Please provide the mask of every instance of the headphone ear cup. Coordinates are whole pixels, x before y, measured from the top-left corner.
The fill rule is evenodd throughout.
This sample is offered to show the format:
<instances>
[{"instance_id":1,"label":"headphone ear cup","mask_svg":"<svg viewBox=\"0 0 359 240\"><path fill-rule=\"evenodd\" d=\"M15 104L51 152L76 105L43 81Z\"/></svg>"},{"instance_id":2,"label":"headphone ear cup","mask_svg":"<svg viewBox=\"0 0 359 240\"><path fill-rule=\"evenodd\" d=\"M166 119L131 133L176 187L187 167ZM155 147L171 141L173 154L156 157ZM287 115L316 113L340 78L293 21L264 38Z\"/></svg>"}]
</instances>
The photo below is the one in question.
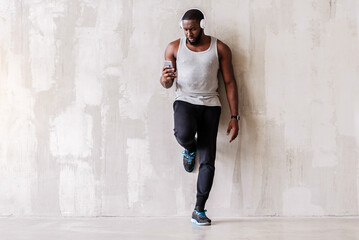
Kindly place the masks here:
<instances>
[{"instance_id":1,"label":"headphone ear cup","mask_svg":"<svg viewBox=\"0 0 359 240\"><path fill-rule=\"evenodd\" d=\"M200 24L200 26L203 30L205 27L205 19L201 19Z\"/></svg>"},{"instance_id":2,"label":"headphone ear cup","mask_svg":"<svg viewBox=\"0 0 359 240\"><path fill-rule=\"evenodd\" d=\"M182 30L183 28L183 24L181 19L179 22L179 26Z\"/></svg>"}]
</instances>

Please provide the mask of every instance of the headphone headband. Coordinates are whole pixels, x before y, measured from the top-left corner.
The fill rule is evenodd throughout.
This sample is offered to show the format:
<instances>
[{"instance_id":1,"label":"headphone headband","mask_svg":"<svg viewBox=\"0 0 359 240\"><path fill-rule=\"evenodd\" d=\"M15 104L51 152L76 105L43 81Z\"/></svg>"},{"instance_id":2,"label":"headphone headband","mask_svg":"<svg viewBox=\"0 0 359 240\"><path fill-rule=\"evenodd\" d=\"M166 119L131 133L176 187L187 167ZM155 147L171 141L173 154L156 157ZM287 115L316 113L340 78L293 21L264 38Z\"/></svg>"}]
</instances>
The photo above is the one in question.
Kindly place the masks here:
<instances>
[{"instance_id":1,"label":"headphone headband","mask_svg":"<svg viewBox=\"0 0 359 240\"><path fill-rule=\"evenodd\" d=\"M193 8L189 9L184 13L180 19L179 24L180 28L183 29L183 26L182 19L186 13L190 10L196 10L200 11L203 15L203 19L200 20L200 26L203 30L205 27L205 19L206 19L205 15L201 9L197 8Z\"/></svg>"}]
</instances>

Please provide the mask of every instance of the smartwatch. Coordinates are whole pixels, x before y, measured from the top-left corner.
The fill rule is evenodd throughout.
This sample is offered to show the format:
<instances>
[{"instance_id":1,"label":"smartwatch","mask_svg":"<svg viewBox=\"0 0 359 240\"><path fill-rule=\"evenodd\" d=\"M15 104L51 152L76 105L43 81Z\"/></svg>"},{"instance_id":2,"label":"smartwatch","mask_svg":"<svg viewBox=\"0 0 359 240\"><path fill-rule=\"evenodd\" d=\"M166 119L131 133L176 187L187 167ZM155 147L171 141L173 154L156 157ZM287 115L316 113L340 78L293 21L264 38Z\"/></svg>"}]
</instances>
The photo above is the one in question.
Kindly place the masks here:
<instances>
[{"instance_id":1,"label":"smartwatch","mask_svg":"<svg viewBox=\"0 0 359 240\"><path fill-rule=\"evenodd\" d=\"M235 118L233 119L240 120L240 116L238 115L233 115L232 114L231 119Z\"/></svg>"}]
</instances>

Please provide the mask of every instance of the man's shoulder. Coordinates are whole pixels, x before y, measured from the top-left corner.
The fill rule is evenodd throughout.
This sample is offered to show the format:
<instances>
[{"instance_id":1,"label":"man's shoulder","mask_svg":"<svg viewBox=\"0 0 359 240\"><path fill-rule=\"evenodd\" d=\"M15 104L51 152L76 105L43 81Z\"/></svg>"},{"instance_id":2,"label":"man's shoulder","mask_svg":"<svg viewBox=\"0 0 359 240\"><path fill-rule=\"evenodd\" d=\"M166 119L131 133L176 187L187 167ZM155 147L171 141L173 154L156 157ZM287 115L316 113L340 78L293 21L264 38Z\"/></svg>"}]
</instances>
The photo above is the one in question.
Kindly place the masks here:
<instances>
[{"instance_id":1,"label":"man's shoulder","mask_svg":"<svg viewBox=\"0 0 359 240\"><path fill-rule=\"evenodd\" d=\"M219 39L217 37L217 46L223 48L229 48L228 45Z\"/></svg>"},{"instance_id":2,"label":"man's shoulder","mask_svg":"<svg viewBox=\"0 0 359 240\"><path fill-rule=\"evenodd\" d=\"M180 39L182 38L179 38L169 43L168 46L175 47L177 47L177 49L180 43Z\"/></svg>"},{"instance_id":3,"label":"man's shoulder","mask_svg":"<svg viewBox=\"0 0 359 240\"><path fill-rule=\"evenodd\" d=\"M166 49L166 53L167 52L171 54L176 55L177 52L179 47L180 42L180 38L178 39L173 41L169 43Z\"/></svg>"},{"instance_id":4,"label":"man's shoulder","mask_svg":"<svg viewBox=\"0 0 359 240\"><path fill-rule=\"evenodd\" d=\"M229 55L231 54L231 50L230 50L229 46L222 41L218 39L217 40L217 45L218 53L220 58L229 54Z\"/></svg>"}]
</instances>

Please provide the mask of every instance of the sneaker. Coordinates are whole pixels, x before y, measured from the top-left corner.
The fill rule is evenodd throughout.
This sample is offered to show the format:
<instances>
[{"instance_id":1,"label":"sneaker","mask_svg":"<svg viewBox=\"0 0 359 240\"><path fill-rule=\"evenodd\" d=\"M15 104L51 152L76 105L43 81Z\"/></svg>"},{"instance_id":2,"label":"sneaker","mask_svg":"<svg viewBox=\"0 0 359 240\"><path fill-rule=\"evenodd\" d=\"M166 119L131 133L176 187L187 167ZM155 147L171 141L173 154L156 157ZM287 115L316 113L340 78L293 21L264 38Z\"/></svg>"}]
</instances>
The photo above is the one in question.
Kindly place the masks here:
<instances>
[{"instance_id":1,"label":"sneaker","mask_svg":"<svg viewBox=\"0 0 359 240\"><path fill-rule=\"evenodd\" d=\"M194 170L196 161L196 152L190 152L186 149L187 150L183 151L183 163L184 167L187 172L192 172Z\"/></svg>"},{"instance_id":2,"label":"sneaker","mask_svg":"<svg viewBox=\"0 0 359 240\"><path fill-rule=\"evenodd\" d=\"M205 213L208 210L204 210L204 212L199 212L196 210L194 210L192 214L192 217L191 222L193 223L201 226L206 225L211 225L211 220L207 217Z\"/></svg>"}]
</instances>

